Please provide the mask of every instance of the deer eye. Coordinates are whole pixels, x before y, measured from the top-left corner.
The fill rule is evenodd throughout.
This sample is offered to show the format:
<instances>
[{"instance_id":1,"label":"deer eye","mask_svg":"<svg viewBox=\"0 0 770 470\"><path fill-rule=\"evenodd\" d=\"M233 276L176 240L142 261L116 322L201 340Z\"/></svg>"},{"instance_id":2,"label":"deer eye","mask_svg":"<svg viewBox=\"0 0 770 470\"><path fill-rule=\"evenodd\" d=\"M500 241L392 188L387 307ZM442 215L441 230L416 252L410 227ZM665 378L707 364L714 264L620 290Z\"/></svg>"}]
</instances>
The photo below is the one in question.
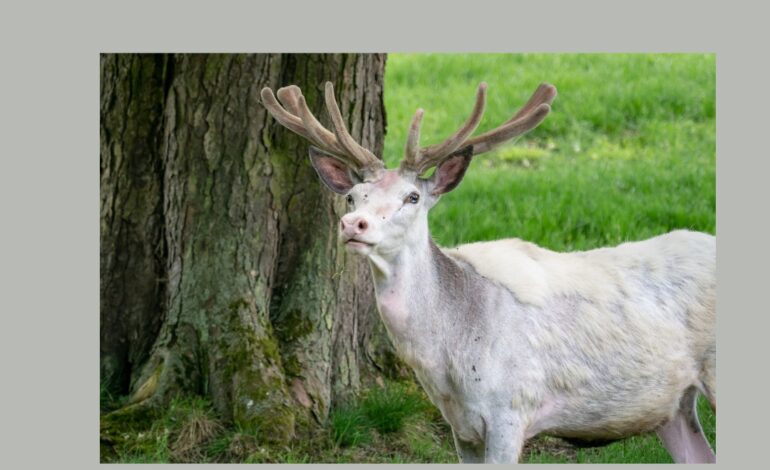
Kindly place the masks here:
<instances>
[{"instance_id":1,"label":"deer eye","mask_svg":"<svg viewBox=\"0 0 770 470\"><path fill-rule=\"evenodd\" d=\"M417 204L419 200L420 195L416 192L412 192L406 197L404 202L406 203Z\"/></svg>"},{"instance_id":2,"label":"deer eye","mask_svg":"<svg viewBox=\"0 0 770 470\"><path fill-rule=\"evenodd\" d=\"M352 206L354 202L354 200L353 196L349 194L346 198L347 203Z\"/></svg>"}]
</instances>

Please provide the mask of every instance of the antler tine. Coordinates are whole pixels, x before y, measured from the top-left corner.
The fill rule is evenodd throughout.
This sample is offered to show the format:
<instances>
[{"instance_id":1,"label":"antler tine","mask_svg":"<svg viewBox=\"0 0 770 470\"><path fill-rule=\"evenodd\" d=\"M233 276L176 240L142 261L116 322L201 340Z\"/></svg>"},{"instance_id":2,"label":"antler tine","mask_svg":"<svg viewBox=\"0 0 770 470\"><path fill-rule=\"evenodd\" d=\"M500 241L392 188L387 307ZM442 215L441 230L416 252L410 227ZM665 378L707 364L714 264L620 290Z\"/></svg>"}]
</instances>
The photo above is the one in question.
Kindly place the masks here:
<instances>
[{"instance_id":1,"label":"antler tine","mask_svg":"<svg viewBox=\"0 0 770 470\"><path fill-rule=\"evenodd\" d=\"M346 151L342 147L333 133L329 131L323 126L319 122L312 113L307 105L303 95L299 95L296 102L300 117L307 130L314 138L313 142L322 149L342 159L346 158Z\"/></svg>"},{"instance_id":2,"label":"antler tine","mask_svg":"<svg viewBox=\"0 0 770 470\"><path fill-rule=\"evenodd\" d=\"M505 142L532 129L541 123L550 111L550 104L556 96L556 88L552 85L543 82L524 106L510 119L500 126L492 130L468 140L464 143L473 147L473 155L484 153Z\"/></svg>"},{"instance_id":3,"label":"antler tine","mask_svg":"<svg viewBox=\"0 0 770 470\"><path fill-rule=\"evenodd\" d=\"M545 83L541 83L524 106L512 117L496 128L473 138L468 138L477 127L483 115L487 84L482 82L478 88L476 102L472 114L463 126L453 135L442 144L418 149L421 122L423 114L422 109L418 110L412 121L407 142L405 156L400 165L402 170L416 171L419 175L432 167L437 165L456 152L460 148L471 147L471 156L486 152L503 143L536 127L547 115L550 111L550 104L556 96L556 88L552 85Z\"/></svg>"},{"instance_id":4,"label":"antler tine","mask_svg":"<svg viewBox=\"0 0 770 470\"><path fill-rule=\"evenodd\" d=\"M359 145L348 132L335 98L333 86L332 82L326 82L325 91L326 106L332 121L338 143L347 151L347 156L352 157L352 163L357 164L358 169L374 171L384 168L383 162L367 149Z\"/></svg>"},{"instance_id":5,"label":"antler tine","mask_svg":"<svg viewBox=\"0 0 770 470\"><path fill-rule=\"evenodd\" d=\"M421 123L424 113L423 108L418 108L412 120L410 127L405 150L405 156L402 162L401 166L407 168L416 168L420 154L419 144Z\"/></svg>"},{"instance_id":6,"label":"antler tine","mask_svg":"<svg viewBox=\"0 0 770 470\"><path fill-rule=\"evenodd\" d=\"M298 117L302 133L293 128L289 128L298 133L323 150L340 158L345 155L345 150L338 144L334 135L320 124L309 109L299 87L292 85L278 89L277 95L283 105L288 108L288 112L283 108L278 109L279 113L283 115L287 114L293 118ZM270 93L271 96L273 92L266 88ZM277 120L279 118L273 113ZM295 124L297 120L292 120ZM282 124L286 124L279 120Z\"/></svg>"},{"instance_id":7,"label":"antler tine","mask_svg":"<svg viewBox=\"0 0 770 470\"><path fill-rule=\"evenodd\" d=\"M301 90L295 85L289 85L289 86L280 88L276 93L277 97L286 109L292 114L296 116L300 116L298 101L298 96L301 96Z\"/></svg>"},{"instance_id":8,"label":"antler tine","mask_svg":"<svg viewBox=\"0 0 770 470\"><path fill-rule=\"evenodd\" d=\"M334 126L334 133L325 128L315 117L310 110L299 87L293 85L281 88L277 93L281 103L278 102L271 89L266 87L261 92L264 105L277 121L292 131L302 136L325 152L335 157L365 177L384 168L383 163L373 153L357 144L347 131L339 109L334 98L333 85L327 81L325 97L326 105Z\"/></svg>"},{"instance_id":9,"label":"antler tine","mask_svg":"<svg viewBox=\"0 0 770 470\"><path fill-rule=\"evenodd\" d=\"M277 121L292 131L304 137L316 145L331 153L337 154L342 152L331 142L319 136L320 132L314 131L313 127L303 120L300 102L304 103L304 99L301 94L298 87L290 86L278 90L278 94L281 100L292 112L288 111L277 101L270 88L264 88L261 92L264 105ZM334 140L334 135L327 131L317 124L322 129Z\"/></svg>"},{"instance_id":10,"label":"antler tine","mask_svg":"<svg viewBox=\"0 0 770 470\"><path fill-rule=\"evenodd\" d=\"M487 83L481 82L477 90L476 102L470 116L463 126L441 144L435 145L420 149L418 157L413 165L408 161L403 162L405 167L415 169L419 174L437 164L462 146L467 139L475 130L478 126L483 116L485 106Z\"/></svg>"},{"instance_id":11,"label":"antler tine","mask_svg":"<svg viewBox=\"0 0 770 470\"><path fill-rule=\"evenodd\" d=\"M513 121L528 113L536 107L543 103L551 105L557 94L556 88L552 85L547 83L541 83L525 105L510 119L506 123Z\"/></svg>"},{"instance_id":12,"label":"antler tine","mask_svg":"<svg viewBox=\"0 0 770 470\"><path fill-rule=\"evenodd\" d=\"M264 106L277 121L285 127L309 140L313 140L306 130L302 121L299 117L289 112L280 105L270 88L266 87L261 90L261 95ZM283 90L282 88L279 93Z\"/></svg>"}]
</instances>

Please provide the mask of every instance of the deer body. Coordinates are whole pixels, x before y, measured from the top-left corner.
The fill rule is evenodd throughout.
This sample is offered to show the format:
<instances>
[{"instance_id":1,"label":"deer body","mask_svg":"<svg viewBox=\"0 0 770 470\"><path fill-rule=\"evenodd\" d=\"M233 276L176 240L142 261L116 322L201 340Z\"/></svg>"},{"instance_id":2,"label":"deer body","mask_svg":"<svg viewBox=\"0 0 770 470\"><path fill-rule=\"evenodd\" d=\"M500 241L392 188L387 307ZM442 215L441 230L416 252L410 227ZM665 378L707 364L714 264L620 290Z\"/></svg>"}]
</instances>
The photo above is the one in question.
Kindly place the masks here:
<instances>
[{"instance_id":1,"label":"deer body","mask_svg":"<svg viewBox=\"0 0 770 470\"><path fill-rule=\"evenodd\" d=\"M422 254L404 253L390 264L387 277L373 264L379 311L399 353L414 370L425 390L452 427L460 446L472 449L485 445L488 430L507 426L496 421L504 418L517 424L507 431L527 439L540 433L589 440L612 440L653 430L675 418L683 393L691 387L702 390L709 379L701 373L713 359L715 265L701 261L714 258L714 237L694 232L678 231L646 241L579 253L554 253L514 239L468 245L441 251L426 238ZM506 268L490 273L487 255L494 257ZM471 453L464 460L477 461L481 455Z\"/></svg>"},{"instance_id":2,"label":"deer body","mask_svg":"<svg viewBox=\"0 0 770 470\"><path fill-rule=\"evenodd\" d=\"M417 149L422 109L415 114L401 169L387 171L376 158L351 142L327 84L327 102L336 134L324 130L310 114L298 89L289 87L278 91L288 112L263 90L263 99L271 113L288 127L323 147L322 151L311 147L311 161L328 188L347 196L350 211L340 221L340 237L347 250L367 257L372 269L378 308L385 326L401 358L413 368L424 389L452 427L458 453L462 462L516 462L526 439L542 433L590 442L612 440L654 430L677 462L714 462L714 455L704 437L694 409L698 391L715 407L715 237L695 232L676 231L644 241L581 252L557 253L517 239L473 243L449 249L438 248L430 238L427 213L442 195L458 185L472 157L534 127L544 118L555 95L554 88L543 84L519 113L494 131L469 139L482 114L485 85L480 86L475 107L466 125L441 145ZM437 166L432 178L419 177L429 166Z\"/></svg>"}]
</instances>

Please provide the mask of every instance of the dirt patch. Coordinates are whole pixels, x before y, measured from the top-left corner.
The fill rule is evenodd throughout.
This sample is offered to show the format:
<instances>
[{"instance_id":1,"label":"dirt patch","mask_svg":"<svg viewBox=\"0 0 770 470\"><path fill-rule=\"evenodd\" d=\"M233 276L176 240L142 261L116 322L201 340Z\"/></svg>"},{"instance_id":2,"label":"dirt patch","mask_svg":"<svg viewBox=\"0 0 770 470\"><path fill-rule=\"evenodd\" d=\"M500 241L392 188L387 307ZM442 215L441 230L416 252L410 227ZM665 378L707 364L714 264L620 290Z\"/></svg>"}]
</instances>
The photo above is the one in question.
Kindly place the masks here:
<instances>
[{"instance_id":1,"label":"dirt patch","mask_svg":"<svg viewBox=\"0 0 770 470\"><path fill-rule=\"evenodd\" d=\"M545 454L558 458L563 458L570 462L576 462L577 456L577 448L560 439L547 436L538 436L529 440L525 445L522 453L522 457L521 461L526 462L532 455Z\"/></svg>"}]
</instances>

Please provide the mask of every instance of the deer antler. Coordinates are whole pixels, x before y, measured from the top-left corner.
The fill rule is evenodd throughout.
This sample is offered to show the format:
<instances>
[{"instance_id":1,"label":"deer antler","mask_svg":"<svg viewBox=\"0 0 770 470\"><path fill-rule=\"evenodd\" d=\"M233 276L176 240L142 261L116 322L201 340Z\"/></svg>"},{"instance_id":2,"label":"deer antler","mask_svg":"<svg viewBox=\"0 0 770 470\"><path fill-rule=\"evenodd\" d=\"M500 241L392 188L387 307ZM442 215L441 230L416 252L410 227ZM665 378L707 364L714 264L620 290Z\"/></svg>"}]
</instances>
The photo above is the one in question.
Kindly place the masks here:
<instances>
[{"instance_id":1,"label":"deer antler","mask_svg":"<svg viewBox=\"0 0 770 470\"><path fill-rule=\"evenodd\" d=\"M441 144L419 148L420 127L423 115L423 109L418 109L414 116L410 128L406 146L405 156L400 165L401 170L413 171L421 174L440 163L459 149L472 146L472 155L480 154L488 151L509 140L534 128L543 120L550 111L550 104L556 96L556 88L552 85L545 83L541 84L526 104L511 118L496 128L473 138L468 138L476 128L481 120L484 110L487 84L483 82L478 86L476 102L469 118L461 128Z\"/></svg>"},{"instance_id":2,"label":"deer antler","mask_svg":"<svg viewBox=\"0 0 770 470\"><path fill-rule=\"evenodd\" d=\"M325 152L337 158L365 179L377 175L384 168L384 164L371 152L357 143L348 132L338 106L335 99L333 86L331 82L325 82L325 100L327 109L332 121L334 132L327 130L314 116L309 109L299 87L292 85L278 89L277 95L283 106L278 101L269 87L262 88L261 95L263 103L270 113L277 121L290 130L304 137Z\"/></svg>"}]
</instances>

